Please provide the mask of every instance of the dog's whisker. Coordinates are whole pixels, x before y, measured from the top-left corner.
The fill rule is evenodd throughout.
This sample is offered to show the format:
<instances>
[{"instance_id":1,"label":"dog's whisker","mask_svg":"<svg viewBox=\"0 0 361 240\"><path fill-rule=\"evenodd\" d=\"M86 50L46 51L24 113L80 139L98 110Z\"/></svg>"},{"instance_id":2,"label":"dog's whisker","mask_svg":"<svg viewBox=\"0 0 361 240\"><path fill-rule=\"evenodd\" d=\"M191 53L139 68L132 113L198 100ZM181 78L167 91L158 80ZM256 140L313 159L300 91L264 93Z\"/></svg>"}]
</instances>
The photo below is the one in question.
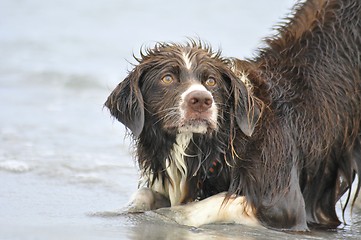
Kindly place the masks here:
<instances>
[{"instance_id":1,"label":"dog's whisker","mask_svg":"<svg viewBox=\"0 0 361 240\"><path fill-rule=\"evenodd\" d=\"M155 125L162 121L166 121L164 120L175 118L176 120L176 118L179 114L177 112L173 111L171 112L170 112L163 116L158 119L154 124Z\"/></svg>"},{"instance_id":2,"label":"dog's whisker","mask_svg":"<svg viewBox=\"0 0 361 240\"><path fill-rule=\"evenodd\" d=\"M164 112L167 112L176 111L180 108L178 107L169 107L167 108L162 110L158 110L158 111L153 113L153 115L158 115Z\"/></svg>"}]
</instances>

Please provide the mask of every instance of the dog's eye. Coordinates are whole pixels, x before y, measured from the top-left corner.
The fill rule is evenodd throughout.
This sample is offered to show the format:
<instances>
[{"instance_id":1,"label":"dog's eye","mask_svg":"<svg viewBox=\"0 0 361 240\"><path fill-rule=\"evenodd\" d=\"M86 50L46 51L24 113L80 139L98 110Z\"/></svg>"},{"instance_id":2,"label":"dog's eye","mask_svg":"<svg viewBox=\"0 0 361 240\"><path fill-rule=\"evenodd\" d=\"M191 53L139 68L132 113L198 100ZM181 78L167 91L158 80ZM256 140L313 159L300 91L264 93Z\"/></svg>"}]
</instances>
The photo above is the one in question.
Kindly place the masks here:
<instances>
[{"instance_id":1,"label":"dog's eye","mask_svg":"<svg viewBox=\"0 0 361 240\"><path fill-rule=\"evenodd\" d=\"M170 75L166 75L162 78L162 82L166 84L171 84L173 81L173 77Z\"/></svg>"},{"instance_id":2,"label":"dog's eye","mask_svg":"<svg viewBox=\"0 0 361 240\"><path fill-rule=\"evenodd\" d=\"M206 85L210 87L214 87L216 84L216 80L213 78L208 78L205 82Z\"/></svg>"}]
</instances>

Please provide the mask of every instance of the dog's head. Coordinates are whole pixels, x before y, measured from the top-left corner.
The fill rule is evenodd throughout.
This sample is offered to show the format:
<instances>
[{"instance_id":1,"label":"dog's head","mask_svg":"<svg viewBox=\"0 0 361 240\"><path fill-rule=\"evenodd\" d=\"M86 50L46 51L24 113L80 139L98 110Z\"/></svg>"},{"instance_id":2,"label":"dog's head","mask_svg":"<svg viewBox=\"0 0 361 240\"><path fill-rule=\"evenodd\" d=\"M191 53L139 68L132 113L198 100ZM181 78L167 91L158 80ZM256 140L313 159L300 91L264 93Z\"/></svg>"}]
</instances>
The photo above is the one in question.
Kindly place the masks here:
<instances>
[{"instance_id":1,"label":"dog's head","mask_svg":"<svg viewBox=\"0 0 361 240\"><path fill-rule=\"evenodd\" d=\"M242 131L248 136L252 134L260 112L256 105L250 103L249 93L243 82L239 80L231 69L228 59L221 58L219 52L215 53L209 48L193 42L185 45L159 43L153 48L145 51L138 60L139 64L130 72L126 79L115 88L106 101L105 106L109 108L111 114L131 130L134 136L138 137L145 127L160 125L163 130L169 133L183 133L188 132L204 134L210 134L219 129L219 125L228 119L234 119ZM145 122L151 124L145 126Z\"/></svg>"}]
</instances>

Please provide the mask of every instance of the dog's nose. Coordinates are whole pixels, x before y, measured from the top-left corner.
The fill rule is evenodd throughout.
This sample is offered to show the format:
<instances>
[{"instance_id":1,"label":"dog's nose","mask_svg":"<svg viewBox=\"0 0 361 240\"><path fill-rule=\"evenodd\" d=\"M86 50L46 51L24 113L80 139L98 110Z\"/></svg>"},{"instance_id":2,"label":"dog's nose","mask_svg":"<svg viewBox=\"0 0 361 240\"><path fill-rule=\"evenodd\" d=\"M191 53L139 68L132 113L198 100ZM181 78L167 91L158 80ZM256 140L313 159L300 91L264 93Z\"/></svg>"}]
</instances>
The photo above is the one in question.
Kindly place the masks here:
<instances>
[{"instance_id":1,"label":"dog's nose","mask_svg":"<svg viewBox=\"0 0 361 240\"><path fill-rule=\"evenodd\" d=\"M203 112L209 109L212 105L213 101L212 97L208 92L204 91L193 91L189 93L186 98L186 102L187 102L189 107L193 110L199 112Z\"/></svg>"}]
</instances>

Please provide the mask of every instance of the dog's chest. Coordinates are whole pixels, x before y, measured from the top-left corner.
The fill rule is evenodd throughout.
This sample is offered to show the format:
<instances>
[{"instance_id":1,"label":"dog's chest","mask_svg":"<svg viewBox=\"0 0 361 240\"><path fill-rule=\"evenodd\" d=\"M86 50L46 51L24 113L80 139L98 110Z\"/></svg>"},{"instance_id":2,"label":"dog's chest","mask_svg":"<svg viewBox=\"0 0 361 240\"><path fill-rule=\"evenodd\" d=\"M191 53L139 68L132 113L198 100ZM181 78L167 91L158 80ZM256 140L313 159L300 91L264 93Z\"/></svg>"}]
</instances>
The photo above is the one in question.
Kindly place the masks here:
<instances>
[{"instance_id":1,"label":"dog's chest","mask_svg":"<svg viewBox=\"0 0 361 240\"><path fill-rule=\"evenodd\" d=\"M183 133L177 135L175 142L172 147L167 158L165 160L165 169L157 173L159 176L152 184L150 188L157 192L158 192L169 198L171 205L174 206L201 199L203 199L211 195L227 189L219 189L218 185L223 183L218 183L217 180L220 172L222 172L222 163L218 160L221 158L214 156L212 157L210 152L204 156L198 156L205 154L196 143L197 139L193 139L193 133ZM205 156L208 159L204 159ZM161 177L166 175L167 177Z\"/></svg>"},{"instance_id":2,"label":"dog's chest","mask_svg":"<svg viewBox=\"0 0 361 240\"><path fill-rule=\"evenodd\" d=\"M188 167L186 163L185 158L187 156L186 150L193 136L193 133L183 133L177 135L175 144L174 144L169 156L166 160L166 171L169 177L170 182L168 190L169 197L172 206L181 204L184 200L188 192L187 185Z\"/></svg>"}]
</instances>

